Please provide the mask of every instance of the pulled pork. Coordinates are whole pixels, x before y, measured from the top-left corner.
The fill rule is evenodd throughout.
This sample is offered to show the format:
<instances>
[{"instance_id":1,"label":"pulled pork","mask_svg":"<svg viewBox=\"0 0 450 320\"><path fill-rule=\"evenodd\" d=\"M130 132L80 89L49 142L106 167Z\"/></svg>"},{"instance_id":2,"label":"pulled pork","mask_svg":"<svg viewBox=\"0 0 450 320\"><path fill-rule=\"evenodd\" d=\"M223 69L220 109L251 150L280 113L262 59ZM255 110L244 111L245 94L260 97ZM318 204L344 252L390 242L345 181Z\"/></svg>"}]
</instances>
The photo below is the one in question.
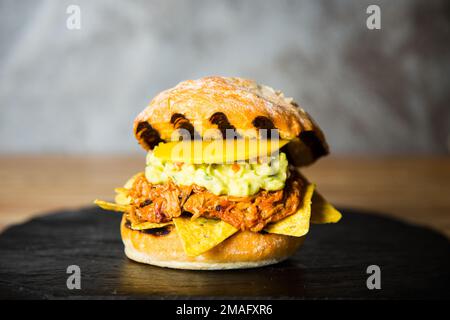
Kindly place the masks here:
<instances>
[{"instance_id":1,"label":"pulled pork","mask_svg":"<svg viewBox=\"0 0 450 320\"><path fill-rule=\"evenodd\" d=\"M132 199L132 208L129 213L130 221L141 222L147 221L155 223L167 222L186 212L191 213L193 219L202 216L208 218L218 218L230 224L239 229L257 232L263 229L266 224L280 220L296 212L301 204L301 192L305 183L295 171L291 170L284 189L277 191L271 191L261 190L253 196L240 197L223 195L218 196L197 185L185 186L179 186L170 181L164 184L152 184L148 182L143 174L137 177L128 194Z\"/></svg>"}]
</instances>

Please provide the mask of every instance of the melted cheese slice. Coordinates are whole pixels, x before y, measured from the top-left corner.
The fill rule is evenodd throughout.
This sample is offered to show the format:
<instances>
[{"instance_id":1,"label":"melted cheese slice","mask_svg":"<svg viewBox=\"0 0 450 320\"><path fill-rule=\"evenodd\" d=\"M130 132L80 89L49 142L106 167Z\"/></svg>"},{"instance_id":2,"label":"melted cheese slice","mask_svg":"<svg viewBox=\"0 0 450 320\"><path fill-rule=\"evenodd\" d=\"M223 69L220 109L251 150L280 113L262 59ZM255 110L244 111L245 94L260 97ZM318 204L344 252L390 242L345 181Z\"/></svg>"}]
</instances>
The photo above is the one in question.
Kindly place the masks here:
<instances>
[{"instance_id":1,"label":"melted cheese slice","mask_svg":"<svg viewBox=\"0 0 450 320\"><path fill-rule=\"evenodd\" d=\"M199 164L207 163L212 164L232 163L238 161L265 157L270 155L288 143L290 141L284 140L276 140L237 139L235 140L215 140L207 141L201 140L161 143L155 147L153 152L154 156L166 161Z\"/></svg>"}]
</instances>

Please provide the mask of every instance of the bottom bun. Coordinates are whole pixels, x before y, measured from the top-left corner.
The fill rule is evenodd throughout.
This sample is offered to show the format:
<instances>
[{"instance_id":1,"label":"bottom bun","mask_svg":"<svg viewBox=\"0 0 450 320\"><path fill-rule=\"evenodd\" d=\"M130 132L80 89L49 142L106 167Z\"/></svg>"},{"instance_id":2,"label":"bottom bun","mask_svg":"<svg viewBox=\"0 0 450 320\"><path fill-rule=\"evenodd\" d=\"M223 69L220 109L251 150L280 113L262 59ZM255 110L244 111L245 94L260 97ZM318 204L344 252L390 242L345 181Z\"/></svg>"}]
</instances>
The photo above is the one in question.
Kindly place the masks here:
<instances>
[{"instance_id":1,"label":"bottom bun","mask_svg":"<svg viewBox=\"0 0 450 320\"><path fill-rule=\"evenodd\" d=\"M128 227L124 216L121 223L121 234L125 249L125 253L128 258L135 261L152 265L178 269L207 270L239 269L260 267L280 262L291 256L302 244L305 237L294 237L275 234L265 234L246 231L236 233L212 249L198 256L190 257L185 254L181 241L174 227L169 227L165 233L154 234L133 230Z\"/></svg>"}]
</instances>

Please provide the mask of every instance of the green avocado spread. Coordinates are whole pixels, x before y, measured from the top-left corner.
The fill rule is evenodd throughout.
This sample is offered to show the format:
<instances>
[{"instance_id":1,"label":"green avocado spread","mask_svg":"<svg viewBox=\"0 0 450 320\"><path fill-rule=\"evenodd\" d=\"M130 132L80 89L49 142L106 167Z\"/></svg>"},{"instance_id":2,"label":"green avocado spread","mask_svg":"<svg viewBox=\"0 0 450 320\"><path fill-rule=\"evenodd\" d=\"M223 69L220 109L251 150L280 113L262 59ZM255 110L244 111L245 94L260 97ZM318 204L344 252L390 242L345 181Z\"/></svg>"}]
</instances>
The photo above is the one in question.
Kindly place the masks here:
<instances>
[{"instance_id":1,"label":"green avocado spread","mask_svg":"<svg viewBox=\"0 0 450 320\"><path fill-rule=\"evenodd\" d=\"M154 156L152 152L149 152L146 161L146 166L145 175L147 180L154 184L158 184L166 182L172 179L177 185L190 185L195 184L204 187L209 191L217 195L244 196L248 196L256 194L261 189L271 191L280 190L284 188L287 176L288 164L285 153L280 153L274 154L265 161L260 163L239 162L232 164L199 164L177 163L162 160Z\"/></svg>"}]
</instances>

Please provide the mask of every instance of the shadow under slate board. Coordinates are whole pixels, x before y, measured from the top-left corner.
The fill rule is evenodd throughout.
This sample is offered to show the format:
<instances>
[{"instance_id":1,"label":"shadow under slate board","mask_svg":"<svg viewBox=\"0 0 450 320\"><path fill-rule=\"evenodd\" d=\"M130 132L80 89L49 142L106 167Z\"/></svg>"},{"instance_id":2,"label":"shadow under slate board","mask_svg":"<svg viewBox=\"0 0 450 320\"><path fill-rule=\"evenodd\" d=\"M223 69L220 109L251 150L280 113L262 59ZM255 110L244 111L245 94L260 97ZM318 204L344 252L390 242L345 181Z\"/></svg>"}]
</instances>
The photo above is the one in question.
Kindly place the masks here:
<instances>
[{"instance_id":1,"label":"shadow under slate board","mask_svg":"<svg viewBox=\"0 0 450 320\"><path fill-rule=\"evenodd\" d=\"M119 232L120 214L108 213L97 208L88 208L75 211L64 211L37 218L23 224L11 227L0 235L0 298L16 299L25 298L41 299L78 298L198 298L202 297L215 298L343 298L355 299L402 298L449 298L450 242L446 237L428 229L410 225L385 217L343 209L343 218L340 223L333 225L313 225L304 245L294 257L280 264L256 269L221 271L189 271L168 269L145 265L128 260L124 254ZM378 265L381 269L381 290L369 290L365 282L369 276L366 272L368 265ZM78 265L81 270L81 290L68 290L66 283L68 277L67 270L68 265Z\"/></svg>"}]
</instances>

